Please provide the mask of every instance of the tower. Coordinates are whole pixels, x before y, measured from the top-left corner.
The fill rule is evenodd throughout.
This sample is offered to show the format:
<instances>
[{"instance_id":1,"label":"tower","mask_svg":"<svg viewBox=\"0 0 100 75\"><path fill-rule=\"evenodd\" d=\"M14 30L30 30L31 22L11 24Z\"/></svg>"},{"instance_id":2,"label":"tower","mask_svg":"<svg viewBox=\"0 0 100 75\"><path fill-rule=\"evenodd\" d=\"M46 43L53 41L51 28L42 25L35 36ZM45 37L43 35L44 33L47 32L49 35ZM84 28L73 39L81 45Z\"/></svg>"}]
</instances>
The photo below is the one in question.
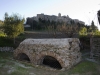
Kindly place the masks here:
<instances>
[{"instance_id":1,"label":"tower","mask_svg":"<svg viewBox=\"0 0 100 75\"><path fill-rule=\"evenodd\" d=\"M59 12L58 17L61 17L61 13L60 14Z\"/></svg>"}]
</instances>

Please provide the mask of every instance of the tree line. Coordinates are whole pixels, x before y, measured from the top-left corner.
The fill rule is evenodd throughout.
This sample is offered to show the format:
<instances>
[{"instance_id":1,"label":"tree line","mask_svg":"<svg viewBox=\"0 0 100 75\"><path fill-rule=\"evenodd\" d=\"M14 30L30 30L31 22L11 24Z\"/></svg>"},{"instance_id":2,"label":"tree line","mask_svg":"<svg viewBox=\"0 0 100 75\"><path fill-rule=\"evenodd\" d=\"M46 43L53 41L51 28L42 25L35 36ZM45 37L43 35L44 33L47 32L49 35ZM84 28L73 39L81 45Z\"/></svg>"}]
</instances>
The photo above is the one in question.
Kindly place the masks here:
<instances>
[{"instance_id":1,"label":"tree line","mask_svg":"<svg viewBox=\"0 0 100 75\"><path fill-rule=\"evenodd\" d=\"M47 30L49 26L53 26L54 28L55 29L56 29L58 25L65 25L63 24L70 25L78 25L78 27L80 27L85 26L85 25L78 22L79 23L75 23L75 21L74 20L70 20L70 23L65 22L61 21L62 22L58 21L57 22L55 21L46 20L39 18L39 20L38 21L34 20L30 19L32 18L27 18L26 24L27 24L31 26L30 29L37 30L43 30L41 29L45 30L46 29Z\"/></svg>"},{"instance_id":2,"label":"tree line","mask_svg":"<svg viewBox=\"0 0 100 75\"><path fill-rule=\"evenodd\" d=\"M59 32L64 33L70 37L71 37L75 34L79 34L80 36L95 35L100 35L100 30L99 32L98 28L94 23L94 21L91 22L91 25L87 25L79 23L75 23L72 19L70 22L70 23L63 22L59 22L58 20L58 22L47 20L46 20L39 18L39 20L38 21L34 20L32 20L29 18L28 20L27 18L26 24L30 25L30 27L31 25L30 30L42 30L53 31L55 35L56 32Z\"/></svg>"}]
</instances>

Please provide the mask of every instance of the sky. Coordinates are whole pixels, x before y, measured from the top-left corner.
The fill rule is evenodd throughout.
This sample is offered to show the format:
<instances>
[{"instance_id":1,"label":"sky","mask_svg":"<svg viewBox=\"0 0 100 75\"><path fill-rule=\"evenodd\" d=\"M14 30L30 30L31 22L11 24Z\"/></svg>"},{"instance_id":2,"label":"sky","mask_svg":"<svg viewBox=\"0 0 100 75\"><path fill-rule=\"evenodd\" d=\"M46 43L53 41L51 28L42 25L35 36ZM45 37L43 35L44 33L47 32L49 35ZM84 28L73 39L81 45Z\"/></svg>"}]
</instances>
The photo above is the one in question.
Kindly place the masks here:
<instances>
[{"instance_id":1,"label":"sky","mask_svg":"<svg viewBox=\"0 0 100 75\"><path fill-rule=\"evenodd\" d=\"M21 15L21 16L25 18L30 17L36 16L38 14L45 13L43 14L50 15L56 15L57 17L58 13L61 13L62 17L63 15L67 16L67 14L70 18L74 19L78 19L85 22L85 24L86 24L90 25L92 20L95 22L95 26L96 24L99 28L100 30L100 27L97 20L97 11L100 10L100 0L0 0L0 20L4 20L4 15L6 11L9 15L12 15L13 13L17 13Z\"/></svg>"}]
</instances>

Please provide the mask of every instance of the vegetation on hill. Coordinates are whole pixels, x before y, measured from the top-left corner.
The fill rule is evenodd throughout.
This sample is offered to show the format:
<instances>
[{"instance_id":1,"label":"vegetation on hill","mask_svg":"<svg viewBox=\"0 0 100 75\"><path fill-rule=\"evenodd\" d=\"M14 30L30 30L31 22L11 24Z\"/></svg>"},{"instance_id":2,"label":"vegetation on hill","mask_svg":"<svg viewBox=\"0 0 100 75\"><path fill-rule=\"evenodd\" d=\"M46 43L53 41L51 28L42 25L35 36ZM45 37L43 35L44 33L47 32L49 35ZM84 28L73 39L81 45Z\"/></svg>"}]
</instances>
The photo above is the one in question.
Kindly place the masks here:
<instances>
[{"instance_id":1,"label":"vegetation on hill","mask_svg":"<svg viewBox=\"0 0 100 75\"><path fill-rule=\"evenodd\" d=\"M100 31L99 31L97 26L93 24L95 23L92 21L90 26L88 27L81 27L80 32L79 30L79 35L82 36L89 36L98 37L96 36L100 37Z\"/></svg>"},{"instance_id":2,"label":"vegetation on hill","mask_svg":"<svg viewBox=\"0 0 100 75\"><path fill-rule=\"evenodd\" d=\"M69 36L70 37L71 37L75 34L79 34L81 36L92 36L90 35L95 36L100 36L100 31L99 31L97 26L94 24L94 21L91 22L91 25L86 25L78 23L73 22L75 21L70 22L70 24L65 22L61 22L57 21L58 22L54 21L51 21L51 22L48 20L46 20L39 18L39 21L34 21L36 20L30 21L32 20L27 20L26 23L27 24L31 26L30 29L31 30L45 30L50 32L50 31L54 32L55 35L57 33L55 32L60 32L65 34ZM27 30L26 28L25 30Z\"/></svg>"},{"instance_id":3,"label":"vegetation on hill","mask_svg":"<svg viewBox=\"0 0 100 75\"><path fill-rule=\"evenodd\" d=\"M59 22L51 21L51 22L48 20L44 20L40 18L39 17L39 21L36 21L34 20L30 22L31 21L26 21L26 24L30 24L28 25L32 26L28 29L30 30L36 31L41 30L39 31L44 31L49 32L47 33L48 35L50 31L51 32L53 32L53 34L56 38L56 34L60 32L61 33L71 38L72 37L76 34L77 34L79 38L81 37L85 38L86 37L100 37L100 32L97 27L92 20L91 25L87 26L89 25L79 24L81 23L76 23L73 21L70 22L70 25L69 23L61 22L57 21ZM24 34L22 34L24 31L24 30L28 30L26 28L24 29L24 24L23 26L24 18L21 18L18 14L14 14L10 16L9 17L8 13L5 13L4 21L1 21L0 19L0 37L8 38L13 39L14 39L14 43L16 42L15 39L16 37L18 40L19 36L21 39L23 37L25 40ZM21 34L21 38L20 35L21 33L22 35ZM38 35L37 36L38 38Z\"/></svg>"},{"instance_id":4,"label":"vegetation on hill","mask_svg":"<svg viewBox=\"0 0 100 75\"><path fill-rule=\"evenodd\" d=\"M56 21L44 20L40 18L39 17L39 21L34 21L36 20L30 21L32 20L27 20L26 23L27 24L31 26L30 29L37 30L48 30L48 29L50 26L55 29L56 29L58 25L62 26L63 25L78 25L78 27L86 26L84 24L76 23L73 21L69 22L71 23L61 22L57 21L56 23Z\"/></svg>"}]
</instances>

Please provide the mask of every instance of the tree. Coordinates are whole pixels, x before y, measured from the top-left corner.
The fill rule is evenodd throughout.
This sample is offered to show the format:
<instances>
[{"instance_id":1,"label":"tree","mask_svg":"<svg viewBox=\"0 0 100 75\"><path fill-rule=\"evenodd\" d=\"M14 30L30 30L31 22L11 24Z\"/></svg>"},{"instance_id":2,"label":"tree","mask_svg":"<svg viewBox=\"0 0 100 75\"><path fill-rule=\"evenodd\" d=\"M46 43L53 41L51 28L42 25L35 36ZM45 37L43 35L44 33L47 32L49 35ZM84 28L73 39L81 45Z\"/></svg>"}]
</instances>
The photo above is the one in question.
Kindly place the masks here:
<instances>
[{"instance_id":1,"label":"tree","mask_svg":"<svg viewBox=\"0 0 100 75\"><path fill-rule=\"evenodd\" d=\"M0 31L2 31L3 25L3 21L0 20Z\"/></svg>"},{"instance_id":2,"label":"tree","mask_svg":"<svg viewBox=\"0 0 100 75\"><path fill-rule=\"evenodd\" d=\"M0 26L4 25L3 24L3 21L0 20Z\"/></svg>"},{"instance_id":3,"label":"tree","mask_svg":"<svg viewBox=\"0 0 100 75\"><path fill-rule=\"evenodd\" d=\"M59 25L57 26L57 30L65 34L69 37L71 38L72 37L76 34L77 34L79 30L77 25L70 25L62 24L64 25Z\"/></svg>"},{"instance_id":4,"label":"tree","mask_svg":"<svg viewBox=\"0 0 100 75\"><path fill-rule=\"evenodd\" d=\"M25 20L23 19L25 18L21 18L18 14L14 14L10 16L9 17L8 13L5 13L4 26L4 33L6 33L7 37L12 38L14 39L14 43L15 45L15 38L20 34L24 32L24 28L23 24Z\"/></svg>"},{"instance_id":5,"label":"tree","mask_svg":"<svg viewBox=\"0 0 100 75\"><path fill-rule=\"evenodd\" d=\"M91 26L89 26L88 31L89 35L93 36L95 34L95 30L96 32L98 30L97 25L96 27L93 20L91 23Z\"/></svg>"},{"instance_id":6,"label":"tree","mask_svg":"<svg viewBox=\"0 0 100 75\"><path fill-rule=\"evenodd\" d=\"M100 23L100 9L98 12L97 10L97 14L99 25Z\"/></svg>"},{"instance_id":7,"label":"tree","mask_svg":"<svg viewBox=\"0 0 100 75\"><path fill-rule=\"evenodd\" d=\"M6 36L3 31L3 21L0 20L0 37L5 37Z\"/></svg>"},{"instance_id":8,"label":"tree","mask_svg":"<svg viewBox=\"0 0 100 75\"><path fill-rule=\"evenodd\" d=\"M98 29L97 26L96 27L93 20L91 23L91 26L90 26L92 29L92 31L96 31L94 30Z\"/></svg>"},{"instance_id":9,"label":"tree","mask_svg":"<svg viewBox=\"0 0 100 75\"><path fill-rule=\"evenodd\" d=\"M82 27L79 32L79 35L84 36L88 35L87 34L87 28L86 27Z\"/></svg>"},{"instance_id":10,"label":"tree","mask_svg":"<svg viewBox=\"0 0 100 75\"><path fill-rule=\"evenodd\" d=\"M94 32L94 36L100 36L100 32L97 28Z\"/></svg>"}]
</instances>

